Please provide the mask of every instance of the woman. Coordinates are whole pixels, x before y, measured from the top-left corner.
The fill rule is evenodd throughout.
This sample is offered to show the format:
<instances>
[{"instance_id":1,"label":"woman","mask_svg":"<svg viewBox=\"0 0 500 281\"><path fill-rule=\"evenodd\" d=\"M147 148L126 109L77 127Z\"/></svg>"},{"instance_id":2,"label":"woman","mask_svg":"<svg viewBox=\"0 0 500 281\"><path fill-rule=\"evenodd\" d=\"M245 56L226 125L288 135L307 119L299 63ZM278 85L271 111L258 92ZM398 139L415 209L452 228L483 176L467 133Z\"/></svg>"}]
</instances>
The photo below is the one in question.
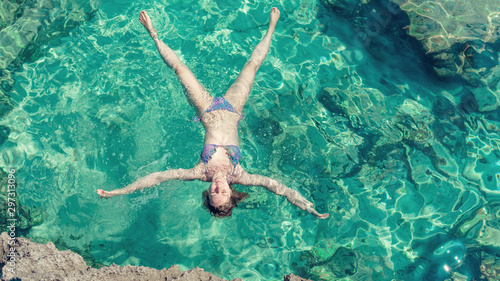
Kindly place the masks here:
<instances>
[{"instance_id":1,"label":"woman","mask_svg":"<svg viewBox=\"0 0 500 281\"><path fill-rule=\"evenodd\" d=\"M236 191L231 185L235 184L263 186L275 194L284 196L293 204L322 219L328 218L329 214L319 214L312 206L313 204L304 198L296 191L289 188L275 180L264 176L247 173L239 164L240 154L238 139L238 123L242 117L241 113L249 95L257 71L267 55L271 41L280 13L277 8L273 8L270 14L269 26L265 36L255 49L234 83L225 94L223 98L213 98L197 80L193 74L168 46L159 39L148 15L145 11L141 12L139 19L142 24L148 31L165 63L175 71L183 86L189 102L193 105L206 132L205 139L200 161L191 169L174 169L150 174L121 189L110 191L96 190L101 198L130 193L137 190L153 186L168 180L199 180L211 183L209 190L203 192L204 204L215 217L230 216L233 208L242 200L246 198L248 194Z\"/></svg>"}]
</instances>

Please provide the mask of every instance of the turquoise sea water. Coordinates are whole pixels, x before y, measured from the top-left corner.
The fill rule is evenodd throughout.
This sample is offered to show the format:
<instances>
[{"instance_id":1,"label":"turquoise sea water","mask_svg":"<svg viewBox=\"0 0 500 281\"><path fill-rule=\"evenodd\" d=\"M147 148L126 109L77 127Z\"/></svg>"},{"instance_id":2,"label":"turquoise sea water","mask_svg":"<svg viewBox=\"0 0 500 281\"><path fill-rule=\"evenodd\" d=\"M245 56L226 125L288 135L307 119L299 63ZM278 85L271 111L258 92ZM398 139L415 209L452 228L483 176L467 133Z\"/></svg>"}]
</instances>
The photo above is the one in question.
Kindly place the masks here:
<instances>
[{"instance_id":1,"label":"turquoise sea water","mask_svg":"<svg viewBox=\"0 0 500 281\"><path fill-rule=\"evenodd\" d=\"M391 50L376 57L355 40L351 26L330 14L316 1L183 1L103 1L96 15L64 36L41 46L12 73L13 87L6 90L15 107L0 123L10 128L9 139L1 146L1 167L16 170L20 202L42 210L44 222L27 233L34 241L54 241L90 255L103 264L140 265L161 269L176 264L185 270L199 266L225 279L278 280L290 272L302 275L336 277L355 280L443 280L455 274L476 277L485 255L499 255L498 225L500 204L500 128L496 115L473 112L466 89L458 82L445 82L425 75L418 57ZM174 73L164 64L137 17L142 9L149 13L160 37L179 55L210 93L220 97L234 80L267 28L268 14L274 5L280 9L281 15L269 55L259 71L240 126L241 164L247 171L275 177L316 203L319 212L330 212L330 219L320 221L260 187L237 187L251 195L229 219L213 219L201 206L201 194L207 183L173 181L139 192L106 200L98 198L95 189L118 189L149 173L171 168L190 168L198 161L203 139L203 127L189 121L194 114Z\"/></svg>"}]
</instances>

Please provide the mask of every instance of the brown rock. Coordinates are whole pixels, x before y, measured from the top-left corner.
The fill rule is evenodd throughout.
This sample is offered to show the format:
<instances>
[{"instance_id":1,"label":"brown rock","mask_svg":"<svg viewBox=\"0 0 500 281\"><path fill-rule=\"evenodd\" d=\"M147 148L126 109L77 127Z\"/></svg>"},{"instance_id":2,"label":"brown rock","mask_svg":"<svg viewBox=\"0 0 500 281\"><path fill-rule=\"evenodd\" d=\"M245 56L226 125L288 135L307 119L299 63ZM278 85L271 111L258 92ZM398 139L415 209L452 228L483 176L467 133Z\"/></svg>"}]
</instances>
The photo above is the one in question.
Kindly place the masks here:
<instances>
[{"instance_id":1,"label":"brown rock","mask_svg":"<svg viewBox=\"0 0 500 281\"><path fill-rule=\"evenodd\" d=\"M176 281L224 281L224 280L197 267L187 271L181 271L177 265L173 265L168 269L159 270L152 268L141 266L119 266L113 263L111 266L98 269L87 266L81 256L69 250L63 251L59 251L51 241L45 245L32 242L25 238L21 238L17 237L11 238L7 232L3 232L0 236L0 260L4 264L2 268L2 277L0 281L5 281L14 279L25 280L50 281L60 280L71 281L92 281L96 280L115 281L141 281L146 280L151 281L155 280ZM285 276L284 280L297 281L308 281L293 274ZM238 278L231 281L244 281Z\"/></svg>"},{"instance_id":2,"label":"brown rock","mask_svg":"<svg viewBox=\"0 0 500 281\"><path fill-rule=\"evenodd\" d=\"M83 281L102 280L113 281L154 280L215 281L222 281L224 280L209 273L200 268L196 268L183 272L175 265L168 269L159 270L147 267L139 266L119 266L114 264L108 267L103 267L99 269L88 267L81 256L69 250L63 251L57 250L54 244L50 242L44 245L32 242L28 239L15 237L12 240L5 231L0 237L0 258L5 264L2 269L2 280L9 280L17 278L24 280L50 280Z\"/></svg>"},{"instance_id":3,"label":"brown rock","mask_svg":"<svg viewBox=\"0 0 500 281\"><path fill-rule=\"evenodd\" d=\"M302 278L296 275L292 274L287 274L289 275L285 275L284 280L285 281L310 281L312 280Z\"/></svg>"}]
</instances>

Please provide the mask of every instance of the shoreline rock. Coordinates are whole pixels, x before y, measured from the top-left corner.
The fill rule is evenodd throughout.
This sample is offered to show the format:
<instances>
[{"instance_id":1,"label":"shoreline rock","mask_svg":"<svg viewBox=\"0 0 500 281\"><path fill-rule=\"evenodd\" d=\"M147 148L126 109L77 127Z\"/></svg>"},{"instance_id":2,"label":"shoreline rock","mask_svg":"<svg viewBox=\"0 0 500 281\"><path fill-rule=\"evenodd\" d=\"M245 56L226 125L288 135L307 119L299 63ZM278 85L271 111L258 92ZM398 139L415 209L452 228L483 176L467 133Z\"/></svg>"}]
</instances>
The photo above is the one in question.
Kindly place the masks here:
<instances>
[{"instance_id":1,"label":"shoreline rock","mask_svg":"<svg viewBox=\"0 0 500 281\"><path fill-rule=\"evenodd\" d=\"M168 269L163 269L159 270L152 268L141 266L120 266L113 264L108 267L102 267L98 269L90 267L86 264L81 256L69 250L59 251L52 242L45 244L41 244L32 242L28 239L20 237L11 238L7 232L3 232L0 236L0 256L2 264L2 276L1 281L5 281L14 279L25 280L65 280L69 281L76 280L80 281L105 280L109 281L136 280L177 280L194 281L198 280L209 281L224 281L224 280L198 267L185 271L181 271L177 265L173 265ZM307 280L292 274L284 276L285 281L307 281ZM243 281L239 277L231 281Z\"/></svg>"}]
</instances>

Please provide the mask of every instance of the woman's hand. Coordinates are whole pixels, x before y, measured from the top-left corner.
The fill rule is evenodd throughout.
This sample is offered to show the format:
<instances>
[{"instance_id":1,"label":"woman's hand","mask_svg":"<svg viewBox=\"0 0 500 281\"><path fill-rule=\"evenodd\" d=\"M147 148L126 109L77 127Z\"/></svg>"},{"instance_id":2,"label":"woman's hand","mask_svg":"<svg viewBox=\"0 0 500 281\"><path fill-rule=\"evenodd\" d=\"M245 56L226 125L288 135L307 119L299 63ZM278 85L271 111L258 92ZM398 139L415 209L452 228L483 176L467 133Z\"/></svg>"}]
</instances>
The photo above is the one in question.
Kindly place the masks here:
<instances>
[{"instance_id":1,"label":"woman's hand","mask_svg":"<svg viewBox=\"0 0 500 281\"><path fill-rule=\"evenodd\" d=\"M106 197L104 198L108 198L116 195L112 194L110 193L112 192L105 191L101 189L98 189L97 192L98 196L99 194L101 198Z\"/></svg>"},{"instance_id":2,"label":"woman's hand","mask_svg":"<svg viewBox=\"0 0 500 281\"><path fill-rule=\"evenodd\" d=\"M141 11L139 18L139 20L141 23L147 30L150 34L151 38L156 40L158 38L156 30L153 27L152 22L149 16L146 11Z\"/></svg>"},{"instance_id":3,"label":"woman's hand","mask_svg":"<svg viewBox=\"0 0 500 281\"><path fill-rule=\"evenodd\" d=\"M318 213L313 207L312 209L312 205L311 203L311 207L308 208L309 213L313 214L314 215L318 218L321 219L325 219L329 217L329 213L326 213L322 214Z\"/></svg>"},{"instance_id":4,"label":"woman's hand","mask_svg":"<svg viewBox=\"0 0 500 281\"><path fill-rule=\"evenodd\" d=\"M246 173L244 170L241 170L236 182L243 185L251 185L262 186L266 188L275 194L286 197L288 201L298 207L302 210L307 211L315 216L320 219L325 219L329 217L329 213L321 214L317 212L313 207L312 209L313 204L303 197L298 191L294 190L271 178L259 175Z\"/></svg>"},{"instance_id":5,"label":"woman's hand","mask_svg":"<svg viewBox=\"0 0 500 281\"><path fill-rule=\"evenodd\" d=\"M309 201L300 195L297 191L289 189L286 195L288 201L297 206L303 210L307 211L315 216L320 219L325 219L329 217L329 213L319 214L313 207L312 209L313 204Z\"/></svg>"}]
</instances>

